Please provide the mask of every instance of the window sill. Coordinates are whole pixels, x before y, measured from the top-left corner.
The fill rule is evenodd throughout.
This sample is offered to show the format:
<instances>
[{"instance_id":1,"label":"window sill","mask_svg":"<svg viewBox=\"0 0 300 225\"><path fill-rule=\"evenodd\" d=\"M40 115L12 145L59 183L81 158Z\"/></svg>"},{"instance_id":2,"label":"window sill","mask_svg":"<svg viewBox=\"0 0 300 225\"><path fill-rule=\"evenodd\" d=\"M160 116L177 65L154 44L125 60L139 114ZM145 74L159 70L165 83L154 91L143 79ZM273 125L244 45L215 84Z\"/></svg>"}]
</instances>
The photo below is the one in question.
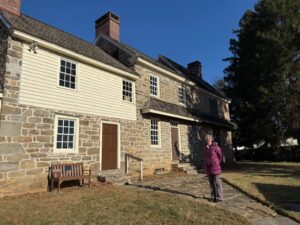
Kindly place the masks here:
<instances>
[{"instance_id":1,"label":"window sill","mask_svg":"<svg viewBox=\"0 0 300 225\"><path fill-rule=\"evenodd\" d=\"M129 104L135 105L137 103L135 101L129 102L131 101L122 100L122 102Z\"/></svg>"},{"instance_id":2,"label":"window sill","mask_svg":"<svg viewBox=\"0 0 300 225\"><path fill-rule=\"evenodd\" d=\"M161 145L152 145L149 147L154 148L161 148Z\"/></svg>"},{"instance_id":3,"label":"window sill","mask_svg":"<svg viewBox=\"0 0 300 225\"><path fill-rule=\"evenodd\" d=\"M53 152L55 154L79 154L79 151L77 150L62 150L54 149Z\"/></svg>"},{"instance_id":4,"label":"window sill","mask_svg":"<svg viewBox=\"0 0 300 225\"><path fill-rule=\"evenodd\" d=\"M79 92L78 89L79 88L76 88L74 89L61 86L57 85L56 87L63 90L75 92Z\"/></svg>"}]
</instances>

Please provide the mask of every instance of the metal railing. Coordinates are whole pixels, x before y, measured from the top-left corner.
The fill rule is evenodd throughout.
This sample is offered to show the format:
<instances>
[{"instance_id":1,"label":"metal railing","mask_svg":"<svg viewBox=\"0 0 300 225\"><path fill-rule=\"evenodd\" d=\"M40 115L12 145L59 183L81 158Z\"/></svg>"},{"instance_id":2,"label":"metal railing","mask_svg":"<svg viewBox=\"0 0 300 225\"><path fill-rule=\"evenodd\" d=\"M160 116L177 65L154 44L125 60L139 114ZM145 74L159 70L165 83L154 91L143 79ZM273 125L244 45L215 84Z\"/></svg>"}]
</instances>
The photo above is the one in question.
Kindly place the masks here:
<instances>
[{"instance_id":1,"label":"metal railing","mask_svg":"<svg viewBox=\"0 0 300 225\"><path fill-rule=\"evenodd\" d=\"M140 162L140 181L143 181L143 159L142 159L131 154L126 153L125 156L125 172L127 175L129 171L130 159L130 158L136 160L136 161Z\"/></svg>"}]
</instances>

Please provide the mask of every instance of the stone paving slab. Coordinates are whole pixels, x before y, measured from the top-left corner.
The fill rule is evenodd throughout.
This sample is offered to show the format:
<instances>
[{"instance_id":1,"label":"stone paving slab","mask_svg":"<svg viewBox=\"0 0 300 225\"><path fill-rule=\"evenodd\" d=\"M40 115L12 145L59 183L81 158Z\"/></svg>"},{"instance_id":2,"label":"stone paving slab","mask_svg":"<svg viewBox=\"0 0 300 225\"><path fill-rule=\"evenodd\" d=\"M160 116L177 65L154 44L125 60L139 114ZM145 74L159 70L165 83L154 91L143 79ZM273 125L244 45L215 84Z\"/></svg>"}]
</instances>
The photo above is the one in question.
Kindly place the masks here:
<instances>
[{"instance_id":1,"label":"stone paving slab","mask_svg":"<svg viewBox=\"0 0 300 225\"><path fill-rule=\"evenodd\" d=\"M159 191L180 196L181 197L189 198L197 201L223 208L247 218L254 225L300 225L300 224L286 217L279 215L273 210L266 206L252 199L235 189L231 186L223 182L224 202L216 203L209 202L210 192L207 178L202 173L197 175L191 175L175 177L149 181L139 182L126 186L129 188L140 188L151 191Z\"/></svg>"}]
</instances>

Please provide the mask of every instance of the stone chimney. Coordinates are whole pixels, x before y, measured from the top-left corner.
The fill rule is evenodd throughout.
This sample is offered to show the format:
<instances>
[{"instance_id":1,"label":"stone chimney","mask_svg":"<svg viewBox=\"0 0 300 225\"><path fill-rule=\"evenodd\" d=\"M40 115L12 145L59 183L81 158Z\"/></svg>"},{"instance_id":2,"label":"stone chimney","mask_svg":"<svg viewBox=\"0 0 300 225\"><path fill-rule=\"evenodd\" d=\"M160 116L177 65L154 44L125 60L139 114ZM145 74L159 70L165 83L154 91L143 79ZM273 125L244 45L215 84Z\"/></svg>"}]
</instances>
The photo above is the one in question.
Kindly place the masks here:
<instances>
[{"instance_id":1,"label":"stone chimney","mask_svg":"<svg viewBox=\"0 0 300 225\"><path fill-rule=\"evenodd\" d=\"M201 80L202 78L202 66L200 62L199 61L195 61L193 62L188 64L187 67L187 73L193 78L197 80Z\"/></svg>"},{"instance_id":2,"label":"stone chimney","mask_svg":"<svg viewBox=\"0 0 300 225\"><path fill-rule=\"evenodd\" d=\"M20 16L21 0L0 0L0 10L4 10L12 14L14 14L18 16Z\"/></svg>"},{"instance_id":3,"label":"stone chimney","mask_svg":"<svg viewBox=\"0 0 300 225\"><path fill-rule=\"evenodd\" d=\"M107 13L100 17L95 23L96 34L96 38L101 33L108 35L111 38L115 40L120 41L120 20L119 16L116 15L111 12L107 12Z\"/></svg>"}]
</instances>

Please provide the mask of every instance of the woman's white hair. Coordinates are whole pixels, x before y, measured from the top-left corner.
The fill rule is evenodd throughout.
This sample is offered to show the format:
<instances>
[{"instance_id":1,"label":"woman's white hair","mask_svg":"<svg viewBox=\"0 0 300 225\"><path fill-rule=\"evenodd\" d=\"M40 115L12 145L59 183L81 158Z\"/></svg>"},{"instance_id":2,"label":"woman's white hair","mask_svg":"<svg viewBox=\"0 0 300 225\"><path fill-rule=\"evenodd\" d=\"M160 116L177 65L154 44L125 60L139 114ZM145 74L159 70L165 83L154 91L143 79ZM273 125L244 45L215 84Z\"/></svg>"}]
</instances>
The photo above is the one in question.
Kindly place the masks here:
<instances>
[{"instance_id":1,"label":"woman's white hair","mask_svg":"<svg viewBox=\"0 0 300 225\"><path fill-rule=\"evenodd\" d=\"M205 137L205 139L206 143L209 139L210 140L214 141L214 139L213 135L209 134L208 133Z\"/></svg>"}]
</instances>

